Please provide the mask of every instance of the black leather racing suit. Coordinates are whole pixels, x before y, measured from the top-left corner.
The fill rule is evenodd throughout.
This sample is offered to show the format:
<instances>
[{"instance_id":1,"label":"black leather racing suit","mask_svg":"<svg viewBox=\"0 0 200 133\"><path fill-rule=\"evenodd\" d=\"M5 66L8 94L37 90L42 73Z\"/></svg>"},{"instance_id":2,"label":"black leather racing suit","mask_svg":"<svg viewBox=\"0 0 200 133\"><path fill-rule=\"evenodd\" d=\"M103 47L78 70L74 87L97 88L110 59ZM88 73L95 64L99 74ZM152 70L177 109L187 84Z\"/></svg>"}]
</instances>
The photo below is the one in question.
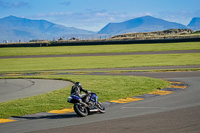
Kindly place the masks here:
<instances>
[{"instance_id":1,"label":"black leather racing suit","mask_svg":"<svg viewBox=\"0 0 200 133\"><path fill-rule=\"evenodd\" d=\"M87 93L89 92L83 88L79 86L72 86L71 92L71 96L74 95L78 96L79 97L85 102L87 103L89 100L89 95ZM82 91L86 93L85 94L81 94Z\"/></svg>"}]
</instances>

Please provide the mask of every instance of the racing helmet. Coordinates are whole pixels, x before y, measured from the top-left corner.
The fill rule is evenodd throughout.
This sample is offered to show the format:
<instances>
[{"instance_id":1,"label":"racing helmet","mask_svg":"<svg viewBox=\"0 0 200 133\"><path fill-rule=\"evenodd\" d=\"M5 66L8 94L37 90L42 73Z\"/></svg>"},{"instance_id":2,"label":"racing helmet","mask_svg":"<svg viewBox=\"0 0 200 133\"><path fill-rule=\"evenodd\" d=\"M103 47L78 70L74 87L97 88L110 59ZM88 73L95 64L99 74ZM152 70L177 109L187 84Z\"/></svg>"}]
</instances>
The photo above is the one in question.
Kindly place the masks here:
<instances>
[{"instance_id":1,"label":"racing helmet","mask_svg":"<svg viewBox=\"0 0 200 133\"><path fill-rule=\"evenodd\" d=\"M81 83L80 82L76 82L75 85L76 86L81 87Z\"/></svg>"}]
</instances>

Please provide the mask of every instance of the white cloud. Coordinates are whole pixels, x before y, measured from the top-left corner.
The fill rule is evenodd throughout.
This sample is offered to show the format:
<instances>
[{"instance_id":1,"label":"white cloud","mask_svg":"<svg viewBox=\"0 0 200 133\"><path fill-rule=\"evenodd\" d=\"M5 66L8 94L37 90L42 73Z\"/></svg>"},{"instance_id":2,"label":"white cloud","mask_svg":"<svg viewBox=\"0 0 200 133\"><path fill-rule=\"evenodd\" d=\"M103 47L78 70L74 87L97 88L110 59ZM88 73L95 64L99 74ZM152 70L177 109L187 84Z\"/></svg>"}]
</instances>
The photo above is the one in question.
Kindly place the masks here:
<instances>
[{"instance_id":1,"label":"white cloud","mask_svg":"<svg viewBox=\"0 0 200 133\"><path fill-rule=\"evenodd\" d=\"M26 7L30 7L29 3L25 2L7 2L3 0L0 0L0 8L17 8Z\"/></svg>"},{"instance_id":2,"label":"white cloud","mask_svg":"<svg viewBox=\"0 0 200 133\"><path fill-rule=\"evenodd\" d=\"M72 3L69 1L65 2L60 3L60 5L63 5L68 6Z\"/></svg>"},{"instance_id":3,"label":"white cloud","mask_svg":"<svg viewBox=\"0 0 200 133\"><path fill-rule=\"evenodd\" d=\"M167 11L159 12L157 16L160 18L170 21L176 22L179 23L186 25L188 25L192 18L195 17L200 17L200 10L191 11L187 10L179 10L175 11Z\"/></svg>"}]
</instances>

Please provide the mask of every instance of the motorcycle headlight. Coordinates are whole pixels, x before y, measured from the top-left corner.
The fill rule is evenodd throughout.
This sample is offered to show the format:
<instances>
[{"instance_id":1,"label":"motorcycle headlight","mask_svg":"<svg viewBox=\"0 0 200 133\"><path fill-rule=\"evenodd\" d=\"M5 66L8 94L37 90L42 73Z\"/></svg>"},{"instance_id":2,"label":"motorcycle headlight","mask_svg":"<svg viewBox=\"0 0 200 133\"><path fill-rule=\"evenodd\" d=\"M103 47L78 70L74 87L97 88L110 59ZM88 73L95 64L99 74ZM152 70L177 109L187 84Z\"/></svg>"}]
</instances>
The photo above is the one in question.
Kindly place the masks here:
<instances>
[{"instance_id":1,"label":"motorcycle headlight","mask_svg":"<svg viewBox=\"0 0 200 133\"><path fill-rule=\"evenodd\" d=\"M67 101L70 102L72 99L72 97L68 97Z\"/></svg>"}]
</instances>

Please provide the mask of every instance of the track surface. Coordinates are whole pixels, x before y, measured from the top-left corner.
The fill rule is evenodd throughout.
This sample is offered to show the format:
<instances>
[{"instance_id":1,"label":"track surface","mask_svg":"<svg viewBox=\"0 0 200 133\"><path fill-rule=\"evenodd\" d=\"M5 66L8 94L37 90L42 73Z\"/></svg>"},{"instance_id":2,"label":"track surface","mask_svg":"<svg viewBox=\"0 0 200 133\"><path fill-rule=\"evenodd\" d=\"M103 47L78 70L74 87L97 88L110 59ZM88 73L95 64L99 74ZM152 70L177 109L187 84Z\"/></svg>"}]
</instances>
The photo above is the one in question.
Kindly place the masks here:
<instances>
[{"instance_id":1,"label":"track surface","mask_svg":"<svg viewBox=\"0 0 200 133\"><path fill-rule=\"evenodd\" d=\"M0 79L0 102L3 102L20 98L22 98L37 95L52 91L54 90L63 88L72 85L72 83L67 81L55 80L37 79Z\"/></svg>"},{"instance_id":2,"label":"track surface","mask_svg":"<svg viewBox=\"0 0 200 133\"><path fill-rule=\"evenodd\" d=\"M108 56L123 55L139 55L154 54L177 54L192 53L200 53L200 50L176 50L172 51L152 51L148 52L150 51L140 52L130 52L114 53L97 53L81 54L72 54L56 55L36 55L20 56L0 56L0 59L18 58L44 58L59 57L72 57L87 56Z\"/></svg>"},{"instance_id":3,"label":"track surface","mask_svg":"<svg viewBox=\"0 0 200 133\"><path fill-rule=\"evenodd\" d=\"M84 133L91 133L89 132L97 133L95 132L104 133L128 133L132 132L143 133L196 133L194 132L199 133L200 129L199 125L200 125L199 119L200 115L199 110L200 110L200 106L196 107L170 111L141 116L131 117L111 120L98 122L94 123L84 124L76 126L69 126L58 128L33 132L34 133L59 133L68 132L79 133L81 129Z\"/></svg>"}]
</instances>

